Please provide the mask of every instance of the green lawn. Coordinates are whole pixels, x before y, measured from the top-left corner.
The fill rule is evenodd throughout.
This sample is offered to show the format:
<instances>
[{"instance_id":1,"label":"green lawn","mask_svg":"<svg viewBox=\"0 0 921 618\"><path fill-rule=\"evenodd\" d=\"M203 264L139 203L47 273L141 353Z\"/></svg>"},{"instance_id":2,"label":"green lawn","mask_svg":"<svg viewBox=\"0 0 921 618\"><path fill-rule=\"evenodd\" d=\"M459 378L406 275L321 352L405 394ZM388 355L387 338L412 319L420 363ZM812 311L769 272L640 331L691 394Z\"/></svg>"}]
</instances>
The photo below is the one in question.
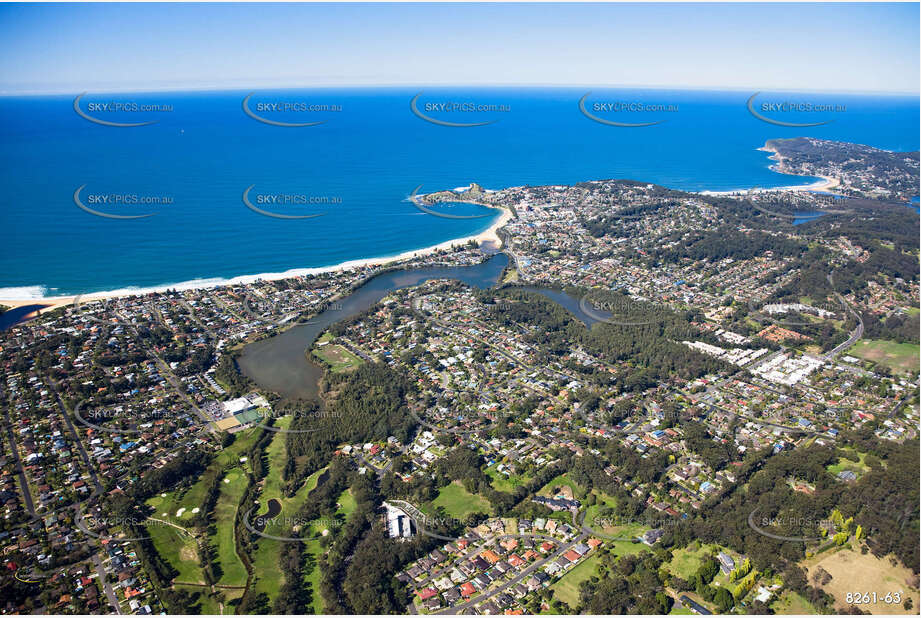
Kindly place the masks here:
<instances>
[{"instance_id":1,"label":"green lawn","mask_svg":"<svg viewBox=\"0 0 921 618\"><path fill-rule=\"evenodd\" d=\"M584 524L600 534L604 534L610 536L623 536L618 531L619 518L615 516L613 510L616 506L616 500L612 497L598 490L593 490L592 493L595 499L595 504L587 507L585 516L583 520Z\"/></svg>"},{"instance_id":2,"label":"green lawn","mask_svg":"<svg viewBox=\"0 0 921 618\"><path fill-rule=\"evenodd\" d=\"M575 609L579 603L579 588L580 584L595 575L599 557L598 552L584 560L569 571L559 580L550 587L555 597L568 604L571 608Z\"/></svg>"},{"instance_id":3,"label":"green lawn","mask_svg":"<svg viewBox=\"0 0 921 618\"><path fill-rule=\"evenodd\" d=\"M664 566L671 574L686 580L690 578L697 570L703 562L706 557L715 551L719 551L718 546L713 544L702 545L698 540L684 548L673 551L673 559Z\"/></svg>"},{"instance_id":4,"label":"green lawn","mask_svg":"<svg viewBox=\"0 0 921 618\"><path fill-rule=\"evenodd\" d=\"M898 343L887 340L859 340L846 352L851 355L886 366L898 372L909 373L917 372L919 368L919 345L910 343Z\"/></svg>"},{"instance_id":5,"label":"green lawn","mask_svg":"<svg viewBox=\"0 0 921 618\"><path fill-rule=\"evenodd\" d=\"M855 462L850 459L842 457L834 464L827 467L828 472L835 476L842 471L849 470L855 473L858 478L870 470L869 466L865 463L866 453L860 453L851 448L847 448L850 454L855 454L859 457L859 461Z\"/></svg>"},{"instance_id":6,"label":"green lawn","mask_svg":"<svg viewBox=\"0 0 921 618\"><path fill-rule=\"evenodd\" d=\"M312 592L312 606L314 614L323 614L325 611L320 591L321 570L317 562L318 558L323 552L322 547L318 541L312 541L305 544L305 551L308 553L307 564L305 568L305 580L309 585Z\"/></svg>"},{"instance_id":7,"label":"green lawn","mask_svg":"<svg viewBox=\"0 0 921 618\"><path fill-rule=\"evenodd\" d=\"M786 590L771 606L772 610L777 614L791 615L814 614L818 614L815 608L803 597L794 591Z\"/></svg>"},{"instance_id":8,"label":"green lawn","mask_svg":"<svg viewBox=\"0 0 921 618\"><path fill-rule=\"evenodd\" d=\"M645 550L651 550L653 549L641 542L623 541L605 541L605 546L613 555L618 557L626 555L640 553Z\"/></svg>"},{"instance_id":9,"label":"green lawn","mask_svg":"<svg viewBox=\"0 0 921 618\"><path fill-rule=\"evenodd\" d=\"M344 521L357 507L357 503L350 489L348 489L342 493L336 501L340 505L336 513L338 515L342 515Z\"/></svg>"},{"instance_id":10,"label":"green lawn","mask_svg":"<svg viewBox=\"0 0 921 618\"><path fill-rule=\"evenodd\" d=\"M562 474L549 481L545 486L538 491L538 495L545 496L552 496L556 495L554 491L563 486L568 486L572 489L574 498L583 502L587 494L586 490L576 483L566 474Z\"/></svg>"},{"instance_id":11,"label":"green lawn","mask_svg":"<svg viewBox=\"0 0 921 618\"><path fill-rule=\"evenodd\" d=\"M476 512L490 513L491 509L488 501L481 496L468 493L460 482L456 481L441 489L438 496L429 503L434 507L441 507L449 516L463 520L470 514Z\"/></svg>"}]
</instances>

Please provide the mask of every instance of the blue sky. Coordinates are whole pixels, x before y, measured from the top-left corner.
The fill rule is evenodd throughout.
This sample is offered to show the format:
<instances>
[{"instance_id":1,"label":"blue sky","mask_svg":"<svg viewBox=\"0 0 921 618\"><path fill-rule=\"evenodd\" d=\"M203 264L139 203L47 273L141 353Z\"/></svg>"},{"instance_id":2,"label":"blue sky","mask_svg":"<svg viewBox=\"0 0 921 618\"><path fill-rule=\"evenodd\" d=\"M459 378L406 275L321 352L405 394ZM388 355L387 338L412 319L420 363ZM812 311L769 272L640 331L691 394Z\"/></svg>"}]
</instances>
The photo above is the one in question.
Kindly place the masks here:
<instances>
[{"instance_id":1,"label":"blue sky","mask_svg":"<svg viewBox=\"0 0 921 618\"><path fill-rule=\"evenodd\" d=\"M340 4L166 4L0 4L0 94L61 92L342 85L502 85L531 84L879 92L919 93L919 4Z\"/></svg>"}]
</instances>

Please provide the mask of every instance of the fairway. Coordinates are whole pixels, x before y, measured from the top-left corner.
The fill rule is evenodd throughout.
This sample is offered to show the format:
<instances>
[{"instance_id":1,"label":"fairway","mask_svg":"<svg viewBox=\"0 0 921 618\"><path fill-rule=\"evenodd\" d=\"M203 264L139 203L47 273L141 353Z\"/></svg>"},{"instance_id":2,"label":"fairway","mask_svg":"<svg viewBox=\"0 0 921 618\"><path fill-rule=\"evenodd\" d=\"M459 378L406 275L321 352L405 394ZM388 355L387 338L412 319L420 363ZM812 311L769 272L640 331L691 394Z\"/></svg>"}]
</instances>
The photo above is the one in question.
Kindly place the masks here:
<instances>
[{"instance_id":1,"label":"fairway","mask_svg":"<svg viewBox=\"0 0 921 618\"><path fill-rule=\"evenodd\" d=\"M214 513L216 524L213 528L215 533L209 540L215 551L215 560L223 572L217 583L221 585L240 586L245 586L247 577L246 569L236 552L234 533L234 523L238 505L246 488L247 479L241 468L236 467L227 471L225 478L229 483L222 480L220 494L216 503Z\"/></svg>"},{"instance_id":2,"label":"fairway","mask_svg":"<svg viewBox=\"0 0 921 618\"><path fill-rule=\"evenodd\" d=\"M351 489L346 489L339 497L337 501L340 507L336 510L337 515L342 515L344 521L350 514L354 511L357 505L355 498L352 494Z\"/></svg>"},{"instance_id":3,"label":"fairway","mask_svg":"<svg viewBox=\"0 0 921 618\"><path fill-rule=\"evenodd\" d=\"M214 475L223 474L223 471L237 465L241 454L248 452L254 442L258 431L250 429L237 433L234 443L217 454L212 462L191 487L178 489L170 492L163 492L148 499L145 503L153 508L151 516L182 525L188 525L196 514L195 509L201 508L209 484Z\"/></svg>"},{"instance_id":4,"label":"fairway","mask_svg":"<svg viewBox=\"0 0 921 618\"><path fill-rule=\"evenodd\" d=\"M206 583L199 565L199 555L197 542L191 535L175 528L155 521L148 521L146 527L148 533L155 547L161 558L170 564L179 573L173 580L177 582L192 583Z\"/></svg>"},{"instance_id":5,"label":"fairway","mask_svg":"<svg viewBox=\"0 0 921 618\"><path fill-rule=\"evenodd\" d=\"M221 605L224 598L222 592L218 592L213 596L208 587L190 586L176 585L173 589L189 593L194 599L193 603L198 605L200 615L212 615L233 614L232 608L227 607L226 602L224 605L224 611L221 613Z\"/></svg>"},{"instance_id":6,"label":"fairway","mask_svg":"<svg viewBox=\"0 0 921 618\"><path fill-rule=\"evenodd\" d=\"M916 373L919 369L919 345L910 343L898 343L886 340L860 340L848 350L848 354L886 366L897 372L908 373Z\"/></svg>"},{"instance_id":7,"label":"fairway","mask_svg":"<svg viewBox=\"0 0 921 618\"><path fill-rule=\"evenodd\" d=\"M292 531L285 522L294 519L310 493L317 485L320 477L327 468L318 470L309 476L293 496L285 497L282 488L282 474L287 456L285 443L286 433L277 432L265 450L268 468L259 497L258 515L267 513L269 500L277 500L281 506L277 528L265 531L275 536L291 536ZM253 586L256 593L265 592L273 602L285 580L284 575L279 568L279 559L282 542L267 538L258 538L252 558L255 577ZM291 541L307 547L312 554L319 553L319 541ZM274 426L287 429L293 418L288 416L277 420ZM318 583L319 573L310 573L306 579L314 584ZM314 604L320 603L318 587L313 586ZM340 502L346 507L346 502L340 496ZM314 527L307 525L305 529Z\"/></svg>"}]
</instances>

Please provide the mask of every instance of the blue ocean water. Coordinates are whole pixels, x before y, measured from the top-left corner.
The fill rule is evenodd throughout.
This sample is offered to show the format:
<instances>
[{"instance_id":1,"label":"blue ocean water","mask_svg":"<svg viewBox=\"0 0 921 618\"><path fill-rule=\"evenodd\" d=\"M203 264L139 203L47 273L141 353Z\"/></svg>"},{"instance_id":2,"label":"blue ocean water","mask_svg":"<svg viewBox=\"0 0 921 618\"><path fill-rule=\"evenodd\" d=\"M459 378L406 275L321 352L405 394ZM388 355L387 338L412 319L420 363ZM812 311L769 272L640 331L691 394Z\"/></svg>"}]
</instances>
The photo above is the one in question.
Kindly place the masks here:
<instances>
[{"instance_id":1,"label":"blue ocean water","mask_svg":"<svg viewBox=\"0 0 921 618\"><path fill-rule=\"evenodd\" d=\"M568 184L592 179L629 178L686 190L725 190L807 184L811 179L772 173L767 153L757 150L769 138L808 136L862 143L890 150L918 150L919 108L917 97L762 93L758 101L806 100L832 103L838 111L772 114L785 122L833 121L809 129L779 126L756 119L745 106L750 93L652 90L593 90L585 108L600 118L629 123L664 122L646 127L614 127L588 119L578 107L585 88L426 89L416 103L420 113L447 123L492 123L473 127L444 126L423 120L411 111L410 102L420 89L401 88L258 91L249 101L250 111L277 122L319 122L323 124L292 128L258 122L243 112L244 91L85 95L78 106L85 114L111 122L158 121L150 125L126 128L94 124L74 112L74 96L0 97L0 172L5 198L0 217L5 236L0 261L0 297L49 296L217 279L331 265L354 259L391 255L478 233L492 224L496 212L469 206L450 207L451 214L488 214L478 219L445 219L421 213L406 199L417 185L425 192L478 183L489 189L529 184ZM101 204L98 200L110 195L166 197L169 204ZM131 221L102 218L77 208L73 193L82 186L81 203L106 214L156 214ZM106 111L100 103L169 104L170 111ZM251 186L250 204L274 214L323 214L310 219L282 219L259 214L245 205L241 195ZM328 106L320 110L272 111L271 102ZM491 106L484 111L442 111L438 103ZM638 111L620 103L655 105L655 111ZM603 102L616 102L619 112L595 105ZM293 202L273 206L272 197Z\"/></svg>"}]
</instances>

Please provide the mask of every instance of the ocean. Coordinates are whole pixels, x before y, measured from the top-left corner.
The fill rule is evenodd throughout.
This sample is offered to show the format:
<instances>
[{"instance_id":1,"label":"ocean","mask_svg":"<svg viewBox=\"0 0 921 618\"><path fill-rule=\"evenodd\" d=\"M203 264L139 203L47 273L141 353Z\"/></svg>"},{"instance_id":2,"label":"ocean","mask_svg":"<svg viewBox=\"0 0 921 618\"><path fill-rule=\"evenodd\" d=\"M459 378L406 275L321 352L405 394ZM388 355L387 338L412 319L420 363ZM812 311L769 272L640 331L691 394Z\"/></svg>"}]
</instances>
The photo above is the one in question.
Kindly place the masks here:
<instances>
[{"instance_id":1,"label":"ocean","mask_svg":"<svg viewBox=\"0 0 921 618\"><path fill-rule=\"evenodd\" d=\"M918 97L785 93L759 94L756 110L784 122L832 122L808 128L782 126L757 119L745 105L752 93L654 90L593 90L584 103L587 112L603 120L651 126L613 126L588 118L578 104L589 88L343 88L257 91L242 107L248 91L85 94L76 107L87 117L112 123L157 122L128 128L91 122L73 109L75 95L0 97L0 173L5 197L0 222L6 234L0 259L0 298L33 298L127 289L146 289L191 282L214 283L242 276L330 266L354 259L389 256L477 233L489 227L498 213L470 205L443 207L451 215L485 215L470 219L439 218L420 212L406 199L419 184L423 193L478 183L489 190L528 184L566 184L606 178L632 179L692 191L804 185L815 180L772 173L767 153L757 150L767 139L803 136L855 142L898 151L918 150L919 110ZM791 100L827 103L832 111L786 112L760 103ZM113 219L88 212L122 216L154 215L136 219ZM292 127L270 123L322 123Z\"/></svg>"}]
</instances>

